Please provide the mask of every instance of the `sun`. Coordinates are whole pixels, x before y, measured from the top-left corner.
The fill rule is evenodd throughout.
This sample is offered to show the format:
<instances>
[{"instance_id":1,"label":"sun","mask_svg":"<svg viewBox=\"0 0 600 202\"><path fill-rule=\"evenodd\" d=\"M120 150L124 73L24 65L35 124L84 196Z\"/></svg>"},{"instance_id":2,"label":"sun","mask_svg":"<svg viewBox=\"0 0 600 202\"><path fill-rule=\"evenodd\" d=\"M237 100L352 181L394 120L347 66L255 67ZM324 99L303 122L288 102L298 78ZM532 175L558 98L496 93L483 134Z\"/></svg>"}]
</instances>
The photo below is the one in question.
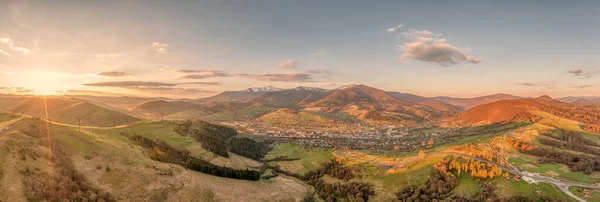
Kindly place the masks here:
<instances>
[{"instance_id":1,"label":"sun","mask_svg":"<svg viewBox=\"0 0 600 202\"><path fill-rule=\"evenodd\" d=\"M57 72L37 71L27 72L23 77L21 81L18 81L19 84L25 88L30 89L32 94L39 95L58 95L66 89L69 88L69 79L62 73Z\"/></svg>"}]
</instances>

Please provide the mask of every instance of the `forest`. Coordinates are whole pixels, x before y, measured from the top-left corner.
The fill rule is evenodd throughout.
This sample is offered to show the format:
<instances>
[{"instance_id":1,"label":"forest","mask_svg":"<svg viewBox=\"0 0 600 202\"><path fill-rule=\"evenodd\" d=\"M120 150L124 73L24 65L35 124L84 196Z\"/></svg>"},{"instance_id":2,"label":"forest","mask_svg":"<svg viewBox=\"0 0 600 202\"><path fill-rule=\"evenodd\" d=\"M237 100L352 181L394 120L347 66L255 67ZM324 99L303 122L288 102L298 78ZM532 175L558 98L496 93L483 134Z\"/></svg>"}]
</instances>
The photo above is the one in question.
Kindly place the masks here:
<instances>
[{"instance_id":1,"label":"forest","mask_svg":"<svg viewBox=\"0 0 600 202\"><path fill-rule=\"evenodd\" d=\"M277 172L300 179L312 186L316 189L318 195L327 202L342 201L368 201L370 197L374 196L375 192L372 184L359 182L347 182L350 180L359 177L358 170L346 166L341 162L334 159L330 161L322 164L319 169L308 172L304 176L283 170L278 166L268 166L272 169ZM344 181L346 182L329 183L325 182L322 178L325 174Z\"/></svg>"},{"instance_id":2,"label":"forest","mask_svg":"<svg viewBox=\"0 0 600 202\"><path fill-rule=\"evenodd\" d=\"M260 179L260 175L259 171L246 169L245 170L235 169L227 167L215 165L209 162L199 158L191 156L190 152L186 150L180 150L175 148L160 140L154 140L135 134L132 135L124 134L147 150L148 155L154 160L169 163L178 164L195 171L217 176L238 179L253 180L255 181Z\"/></svg>"},{"instance_id":3,"label":"forest","mask_svg":"<svg viewBox=\"0 0 600 202\"><path fill-rule=\"evenodd\" d=\"M323 163L319 169L308 172L302 178L306 183L313 186L317 191L318 195L326 201L330 202L333 201L338 201L338 198L344 199L348 201L359 200L368 201L370 197L376 195L372 184L359 182L347 182L343 183L339 182L331 184L326 182L321 178L326 174L341 180L347 181L353 179L358 176L357 174L358 171L345 166L340 162L334 159L330 161Z\"/></svg>"},{"instance_id":4,"label":"forest","mask_svg":"<svg viewBox=\"0 0 600 202\"><path fill-rule=\"evenodd\" d=\"M407 202L424 202L441 201L464 202L477 202L482 201L505 202L533 202L537 201L552 202L557 202L561 200L547 197L543 197L535 199L520 195L516 195L506 198L500 198L496 193L496 188L492 182L485 178L477 178L479 185L479 191L470 197L450 196L453 190L457 187L459 182L456 176L451 172L456 172L456 170L452 169L453 158L447 158L434 165L434 174L423 184L419 186L415 185L405 188L396 194L398 201Z\"/></svg>"},{"instance_id":5,"label":"forest","mask_svg":"<svg viewBox=\"0 0 600 202\"><path fill-rule=\"evenodd\" d=\"M228 147L230 152L252 159L259 161L268 153L270 149L269 145L268 145L263 142L258 142L250 138L246 137L231 137L228 141Z\"/></svg>"},{"instance_id":6,"label":"forest","mask_svg":"<svg viewBox=\"0 0 600 202\"><path fill-rule=\"evenodd\" d=\"M576 172L581 171L587 174L590 174L595 171L600 171L600 157L595 154L598 148L592 145L596 145L597 144L583 138L580 134L572 132L562 132L562 135L558 138L548 138L549 134L545 134L546 138L540 138L540 143L551 147L547 148L529 144L529 143L514 138L510 138L509 141L513 147L523 153L541 157L540 163L558 163L566 165L570 168L571 171ZM565 151L566 150L570 150L582 152L587 154L581 154Z\"/></svg>"},{"instance_id":7,"label":"forest","mask_svg":"<svg viewBox=\"0 0 600 202\"><path fill-rule=\"evenodd\" d=\"M212 124L204 121L198 120L187 120L186 122L176 125L174 131L183 136L188 136L193 138L202 145L203 148L215 154L225 157L229 157L227 149L227 145L226 141L231 137L237 135L237 131L231 128L223 126Z\"/></svg>"}]
</instances>

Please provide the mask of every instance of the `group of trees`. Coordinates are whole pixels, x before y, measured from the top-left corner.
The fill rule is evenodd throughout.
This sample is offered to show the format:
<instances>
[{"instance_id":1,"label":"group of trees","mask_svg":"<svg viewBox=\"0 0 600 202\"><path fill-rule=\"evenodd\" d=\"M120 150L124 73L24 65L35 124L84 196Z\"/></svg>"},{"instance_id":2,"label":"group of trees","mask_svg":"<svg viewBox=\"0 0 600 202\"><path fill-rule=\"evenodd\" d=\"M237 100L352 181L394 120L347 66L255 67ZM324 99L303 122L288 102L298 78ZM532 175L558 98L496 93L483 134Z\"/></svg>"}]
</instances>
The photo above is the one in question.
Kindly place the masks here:
<instances>
[{"instance_id":1,"label":"group of trees","mask_svg":"<svg viewBox=\"0 0 600 202\"><path fill-rule=\"evenodd\" d=\"M449 163L449 170L456 171L459 176L463 173L468 173L471 177L482 178L493 178L497 176L503 176L507 177L511 175L510 174L501 170L498 166L474 160L470 158L465 158L460 156L458 157L453 157Z\"/></svg>"},{"instance_id":2,"label":"group of trees","mask_svg":"<svg viewBox=\"0 0 600 202\"><path fill-rule=\"evenodd\" d=\"M329 175L338 179L346 181L353 179L358 176L355 169L344 166L343 162L334 159L330 161L323 163L319 169L308 172L303 176L296 173L293 173L283 170L278 166L268 166L278 173L282 173L302 180L315 188L317 194L327 202L340 201L338 200L343 199L342 201L368 201L370 197L374 196L375 192L372 184L356 182L347 182L327 183L321 178L325 175Z\"/></svg>"},{"instance_id":3,"label":"group of trees","mask_svg":"<svg viewBox=\"0 0 600 202\"><path fill-rule=\"evenodd\" d=\"M396 194L398 200L408 202L414 202L421 201L425 202L434 201L440 201L446 199L452 190L457 186L458 182L457 178L453 174L449 172L449 167L448 167L450 160L448 159L444 159L434 165L434 173L423 185L419 186L410 186L403 189Z\"/></svg>"},{"instance_id":4,"label":"group of trees","mask_svg":"<svg viewBox=\"0 0 600 202\"><path fill-rule=\"evenodd\" d=\"M169 163L173 163L181 165L189 169L208 174L223 177L238 179L255 180L255 181L260 179L260 175L259 171L246 169L245 170L235 169L227 167L215 165L205 160L191 156L190 152L186 150L180 150L175 148L160 140L156 141L139 135L134 134L129 136L130 138L148 151L148 155L154 160Z\"/></svg>"},{"instance_id":5,"label":"group of trees","mask_svg":"<svg viewBox=\"0 0 600 202\"><path fill-rule=\"evenodd\" d=\"M237 131L231 128L223 126L217 125L212 124L204 121L198 120L189 120L185 122L180 124L175 127L175 132L183 136L188 136L193 138L197 141L201 143L203 148L215 154L225 157L229 157L227 149L226 141L231 137L237 135Z\"/></svg>"},{"instance_id":6,"label":"group of trees","mask_svg":"<svg viewBox=\"0 0 600 202\"><path fill-rule=\"evenodd\" d=\"M523 153L536 156L541 157L540 163L558 163L568 165L571 171L576 172L581 171L587 174L590 174L595 171L600 171L600 157L586 154L578 154L570 152L565 152L564 150L555 148L545 148L541 147L533 146L525 142L513 138L509 140L515 149L516 149Z\"/></svg>"},{"instance_id":7,"label":"group of trees","mask_svg":"<svg viewBox=\"0 0 600 202\"><path fill-rule=\"evenodd\" d=\"M506 198L500 198L496 193L496 188L494 184L486 178L476 180L479 182L479 191L470 197L454 196L450 196L452 192L458 184L458 179L449 171L453 170L451 167L453 162L452 158L448 158L439 162L434 165L434 173L423 185L417 186L415 185L405 188L396 194L398 200L405 202L424 202L441 201L464 202L477 202L482 201L505 202L533 202L538 201L553 202L557 202L562 200L546 197L536 198L532 198L521 195L516 195Z\"/></svg>"},{"instance_id":8,"label":"group of trees","mask_svg":"<svg viewBox=\"0 0 600 202\"><path fill-rule=\"evenodd\" d=\"M343 163L334 159L328 162L323 163L319 169L306 173L301 179L305 181L308 184L314 187L317 191L318 195L326 201L330 202L334 201L338 201L338 199L344 199L347 201L359 200L368 201L371 196L376 195L372 184L356 182L346 182L344 183L340 182L329 184L321 178L326 174L339 179L347 181L356 177L355 170L352 169L343 165Z\"/></svg>"},{"instance_id":9,"label":"group of trees","mask_svg":"<svg viewBox=\"0 0 600 202\"><path fill-rule=\"evenodd\" d=\"M594 142L586 139L580 134L575 132L567 131L569 132L562 131L558 137L547 133L543 134L542 138L539 138L539 142L546 145L563 149L572 150L595 155L600 156L600 144Z\"/></svg>"},{"instance_id":10,"label":"group of trees","mask_svg":"<svg viewBox=\"0 0 600 202\"><path fill-rule=\"evenodd\" d=\"M349 180L354 178L357 177L357 173L360 171L356 168L353 168L345 166L344 166L343 162L335 159L331 159L333 160L323 163L319 169L312 171L311 171L305 175L305 179L308 179L313 177L314 176L322 176L325 174L327 174L336 178L343 180Z\"/></svg>"},{"instance_id":11,"label":"group of trees","mask_svg":"<svg viewBox=\"0 0 600 202\"><path fill-rule=\"evenodd\" d=\"M258 142L250 138L244 137L233 137L229 139L229 150L234 153L245 157L259 161L268 153L270 149L269 145L265 144L262 142Z\"/></svg>"},{"instance_id":12,"label":"group of trees","mask_svg":"<svg viewBox=\"0 0 600 202\"><path fill-rule=\"evenodd\" d=\"M527 197L523 195L516 195L506 198L501 198L497 195L496 190L496 186L492 182L488 181L480 181L479 192L474 194L470 198L460 196L456 196L450 197L449 201L456 202L479 202L483 201L494 202L536 202L540 201L547 202L560 202L561 200L559 199L543 196L539 198L533 198Z\"/></svg>"}]
</instances>

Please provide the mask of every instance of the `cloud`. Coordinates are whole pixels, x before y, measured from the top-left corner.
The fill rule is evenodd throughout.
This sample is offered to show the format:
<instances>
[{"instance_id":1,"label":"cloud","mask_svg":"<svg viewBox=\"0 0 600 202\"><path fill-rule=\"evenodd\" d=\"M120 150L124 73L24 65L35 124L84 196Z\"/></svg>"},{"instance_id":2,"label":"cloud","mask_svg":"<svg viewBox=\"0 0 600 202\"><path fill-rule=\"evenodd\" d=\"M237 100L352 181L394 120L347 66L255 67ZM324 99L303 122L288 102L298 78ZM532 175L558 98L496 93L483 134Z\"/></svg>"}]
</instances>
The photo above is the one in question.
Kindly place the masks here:
<instances>
[{"instance_id":1,"label":"cloud","mask_svg":"<svg viewBox=\"0 0 600 202\"><path fill-rule=\"evenodd\" d=\"M108 77L122 77L127 75L129 74L125 72L115 71L109 71L107 72L101 72L96 75Z\"/></svg>"},{"instance_id":2,"label":"cloud","mask_svg":"<svg viewBox=\"0 0 600 202\"><path fill-rule=\"evenodd\" d=\"M220 82L186 82L182 83L176 83L179 85L218 85L222 83Z\"/></svg>"},{"instance_id":3,"label":"cloud","mask_svg":"<svg viewBox=\"0 0 600 202\"><path fill-rule=\"evenodd\" d=\"M518 83L517 85L527 86L531 87L538 86L538 84L525 82L523 83Z\"/></svg>"},{"instance_id":4,"label":"cloud","mask_svg":"<svg viewBox=\"0 0 600 202\"><path fill-rule=\"evenodd\" d=\"M135 81L116 81L112 82L106 82L86 83L82 85L86 86L105 87L151 87L170 86L175 86L179 84L175 83L169 83L155 82Z\"/></svg>"},{"instance_id":5,"label":"cloud","mask_svg":"<svg viewBox=\"0 0 600 202\"><path fill-rule=\"evenodd\" d=\"M238 75L247 78L261 80L266 81L270 81L291 82L305 82L312 81L312 77L308 74L300 73L297 73L293 74L257 74L259 75L253 74L240 74Z\"/></svg>"},{"instance_id":6,"label":"cloud","mask_svg":"<svg viewBox=\"0 0 600 202\"><path fill-rule=\"evenodd\" d=\"M573 86L576 88L587 88L595 86L596 85L581 85L577 86Z\"/></svg>"},{"instance_id":7,"label":"cloud","mask_svg":"<svg viewBox=\"0 0 600 202\"><path fill-rule=\"evenodd\" d=\"M165 54L168 53L168 49L166 48L170 45L166 44L157 42L153 42L155 43L152 43L152 47L155 48L156 51L161 54Z\"/></svg>"},{"instance_id":8,"label":"cloud","mask_svg":"<svg viewBox=\"0 0 600 202\"><path fill-rule=\"evenodd\" d=\"M322 56L320 57L324 56L327 56L329 52L326 50L319 50L312 53L313 56Z\"/></svg>"},{"instance_id":9,"label":"cloud","mask_svg":"<svg viewBox=\"0 0 600 202\"><path fill-rule=\"evenodd\" d=\"M157 92L172 91L169 93L211 93L215 91L212 91L206 90L199 88L191 88L173 87L131 87L128 89L140 90L138 91L149 92Z\"/></svg>"},{"instance_id":10,"label":"cloud","mask_svg":"<svg viewBox=\"0 0 600 202\"><path fill-rule=\"evenodd\" d=\"M203 72L207 72L204 70L200 70L184 69L179 69L175 70L175 72L182 73L194 73Z\"/></svg>"},{"instance_id":11,"label":"cloud","mask_svg":"<svg viewBox=\"0 0 600 202\"><path fill-rule=\"evenodd\" d=\"M279 66L280 68L295 69L297 66L297 61L292 60L288 60L286 61L282 61Z\"/></svg>"},{"instance_id":12,"label":"cloud","mask_svg":"<svg viewBox=\"0 0 600 202\"><path fill-rule=\"evenodd\" d=\"M137 81L116 81L112 82L103 82L89 83L81 84L85 86L102 87L111 87L134 88L142 88L163 87L172 87L182 85L217 85L221 83L217 82L193 82L171 83L157 82Z\"/></svg>"},{"instance_id":13,"label":"cloud","mask_svg":"<svg viewBox=\"0 0 600 202\"><path fill-rule=\"evenodd\" d=\"M399 24L397 26L389 28L387 30L388 33L392 33L397 31L399 29L403 27L405 25Z\"/></svg>"},{"instance_id":14,"label":"cloud","mask_svg":"<svg viewBox=\"0 0 600 202\"><path fill-rule=\"evenodd\" d=\"M469 55L470 49L461 50L448 43L446 39L437 37L440 36L428 30L419 31L415 30L411 30L408 32L401 33L407 41L403 44L399 46L403 51L402 57L409 58L416 60L438 64L442 66L450 66L464 62L476 64L480 63L482 59Z\"/></svg>"},{"instance_id":15,"label":"cloud","mask_svg":"<svg viewBox=\"0 0 600 202\"><path fill-rule=\"evenodd\" d=\"M32 52L31 51L30 49L15 45L14 41L11 39L7 37L0 37L0 44L5 45L12 51L15 52L17 52L23 55L28 55ZM0 53L7 56L8 56L12 55L6 51L2 50L0 50Z\"/></svg>"},{"instance_id":16,"label":"cloud","mask_svg":"<svg viewBox=\"0 0 600 202\"><path fill-rule=\"evenodd\" d=\"M23 87L0 87L0 90L9 91L15 93L31 93L35 91L32 89L27 88Z\"/></svg>"},{"instance_id":17,"label":"cloud","mask_svg":"<svg viewBox=\"0 0 600 202\"><path fill-rule=\"evenodd\" d=\"M205 71L200 74L194 74L186 75L179 78L182 79L202 79L216 77L227 77L231 76L227 73L220 71Z\"/></svg>"},{"instance_id":18,"label":"cloud","mask_svg":"<svg viewBox=\"0 0 600 202\"><path fill-rule=\"evenodd\" d=\"M570 70L567 72L576 76L582 77L589 78L593 76L598 73L600 73L600 70L592 70L576 69L572 69L574 70Z\"/></svg>"}]
</instances>

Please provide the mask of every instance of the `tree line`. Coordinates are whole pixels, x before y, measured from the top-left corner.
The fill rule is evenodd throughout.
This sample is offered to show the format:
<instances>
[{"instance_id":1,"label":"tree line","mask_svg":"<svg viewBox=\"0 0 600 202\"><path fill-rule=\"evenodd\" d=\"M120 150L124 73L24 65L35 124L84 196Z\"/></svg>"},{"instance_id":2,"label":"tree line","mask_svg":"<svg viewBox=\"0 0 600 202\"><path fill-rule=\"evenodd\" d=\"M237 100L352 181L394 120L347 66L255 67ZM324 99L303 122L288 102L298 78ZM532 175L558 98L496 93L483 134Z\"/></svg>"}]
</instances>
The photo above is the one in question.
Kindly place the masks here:
<instances>
[{"instance_id":1,"label":"tree line","mask_svg":"<svg viewBox=\"0 0 600 202\"><path fill-rule=\"evenodd\" d=\"M509 141L514 148L523 153L536 156L541 158L539 163L558 163L566 165L570 168L571 171L576 172L581 171L587 174L590 174L595 171L600 171L600 157L596 156L589 155L583 154L576 154L552 147L553 148L544 148L533 145L514 138L510 138Z\"/></svg>"},{"instance_id":2,"label":"tree line","mask_svg":"<svg viewBox=\"0 0 600 202\"><path fill-rule=\"evenodd\" d=\"M596 143L585 138L580 134L575 132L567 131L562 131L558 137L547 133L542 134L542 138L539 138L539 142L546 145L563 149L572 150L595 155L600 156L600 144Z\"/></svg>"},{"instance_id":3,"label":"tree line","mask_svg":"<svg viewBox=\"0 0 600 202\"><path fill-rule=\"evenodd\" d=\"M348 201L359 200L368 201L371 196L376 195L372 184L357 182L350 182L343 183L339 182L331 184L324 181L322 177L326 174L341 180L347 181L357 177L356 170L350 168L343 165L343 162L332 159L331 161L323 163L319 169L311 171L305 174L301 179L316 189L318 195L326 201L330 202L334 201L338 201L338 199L344 199Z\"/></svg>"},{"instance_id":4,"label":"tree line","mask_svg":"<svg viewBox=\"0 0 600 202\"><path fill-rule=\"evenodd\" d=\"M231 137L237 135L237 131L231 128L223 126L212 124L204 121L198 120L187 120L186 122L179 124L175 126L175 132L183 136L188 136L193 138L202 145L203 148L217 155L225 157L229 157L227 149L227 145L226 141Z\"/></svg>"},{"instance_id":5,"label":"tree line","mask_svg":"<svg viewBox=\"0 0 600 202\"><path fill-rule=\"evenodd\" d=\"M281 169L278 165L268 167L279 173L282 173L299 179L314 187L318 195L327 202L342 201L353 201L357 200L362 201L368 201L370 197L374 196L375 192L372 184L359 182L347 182L327 183L321 178L326 174L341 180L347 181L359 177L357 170L344 166L343 162L332 159L331 161L321 164L320 168L316 170L310 171L303 176L296 173L292 173Z\"/></svg>"},{"instance_id":6,"label":"tree line","mask_svg":"<svg viewBox=\"0 0 600 202\"><path fill-rule=\"evenodd\" d=\"M458 185L458 179L451 171L452 158L447 158L435 164L434 165L434 174L423 184L418 186L414 185L403 189L396 194L398 201L407 202L424 202L441 201L464 202L477 202L482 201L505 202L533 202L537 201L554 202L558 202L562 200L546 197L536 198L532 198L521 195L516 195L505 198L500 198L496 193L496 188L494 184L485 178L480 178L477 180L479 183L479 191L470 197L454 196L450 196L452 192Z\"/></svg>"},{"instance_id":7,"label":"tree line","mask_svg":"<svg viewBox=\"0 0 600 202\"><path fill-rule=\"evenodd\" d=\"M131 135L123 134L128 136L132 140L147 150L148 155L154 160L168 163L172 163L181 165L188 169L216 176L238 179L252 180L256 181L260 179L260 175L259 171L246 169L245 170L229 168L229 167L215 165L205 160L196 157L192 157L190 151L177 149L160 140L154 140L135 134Z\"/></svg>"},{"instance_id":8,"label":"tree line","mask_svg":"<svg viewBox=\"0 0 600 202\"><path fill-rule=\"evenodd\" d=\"M269 152L271 148L266 144L262 142L258 142L250 138L246 137L233 137L229 139L229 148L230 152L252 159L259 161Z\"/></svg>"}]
</instances>

